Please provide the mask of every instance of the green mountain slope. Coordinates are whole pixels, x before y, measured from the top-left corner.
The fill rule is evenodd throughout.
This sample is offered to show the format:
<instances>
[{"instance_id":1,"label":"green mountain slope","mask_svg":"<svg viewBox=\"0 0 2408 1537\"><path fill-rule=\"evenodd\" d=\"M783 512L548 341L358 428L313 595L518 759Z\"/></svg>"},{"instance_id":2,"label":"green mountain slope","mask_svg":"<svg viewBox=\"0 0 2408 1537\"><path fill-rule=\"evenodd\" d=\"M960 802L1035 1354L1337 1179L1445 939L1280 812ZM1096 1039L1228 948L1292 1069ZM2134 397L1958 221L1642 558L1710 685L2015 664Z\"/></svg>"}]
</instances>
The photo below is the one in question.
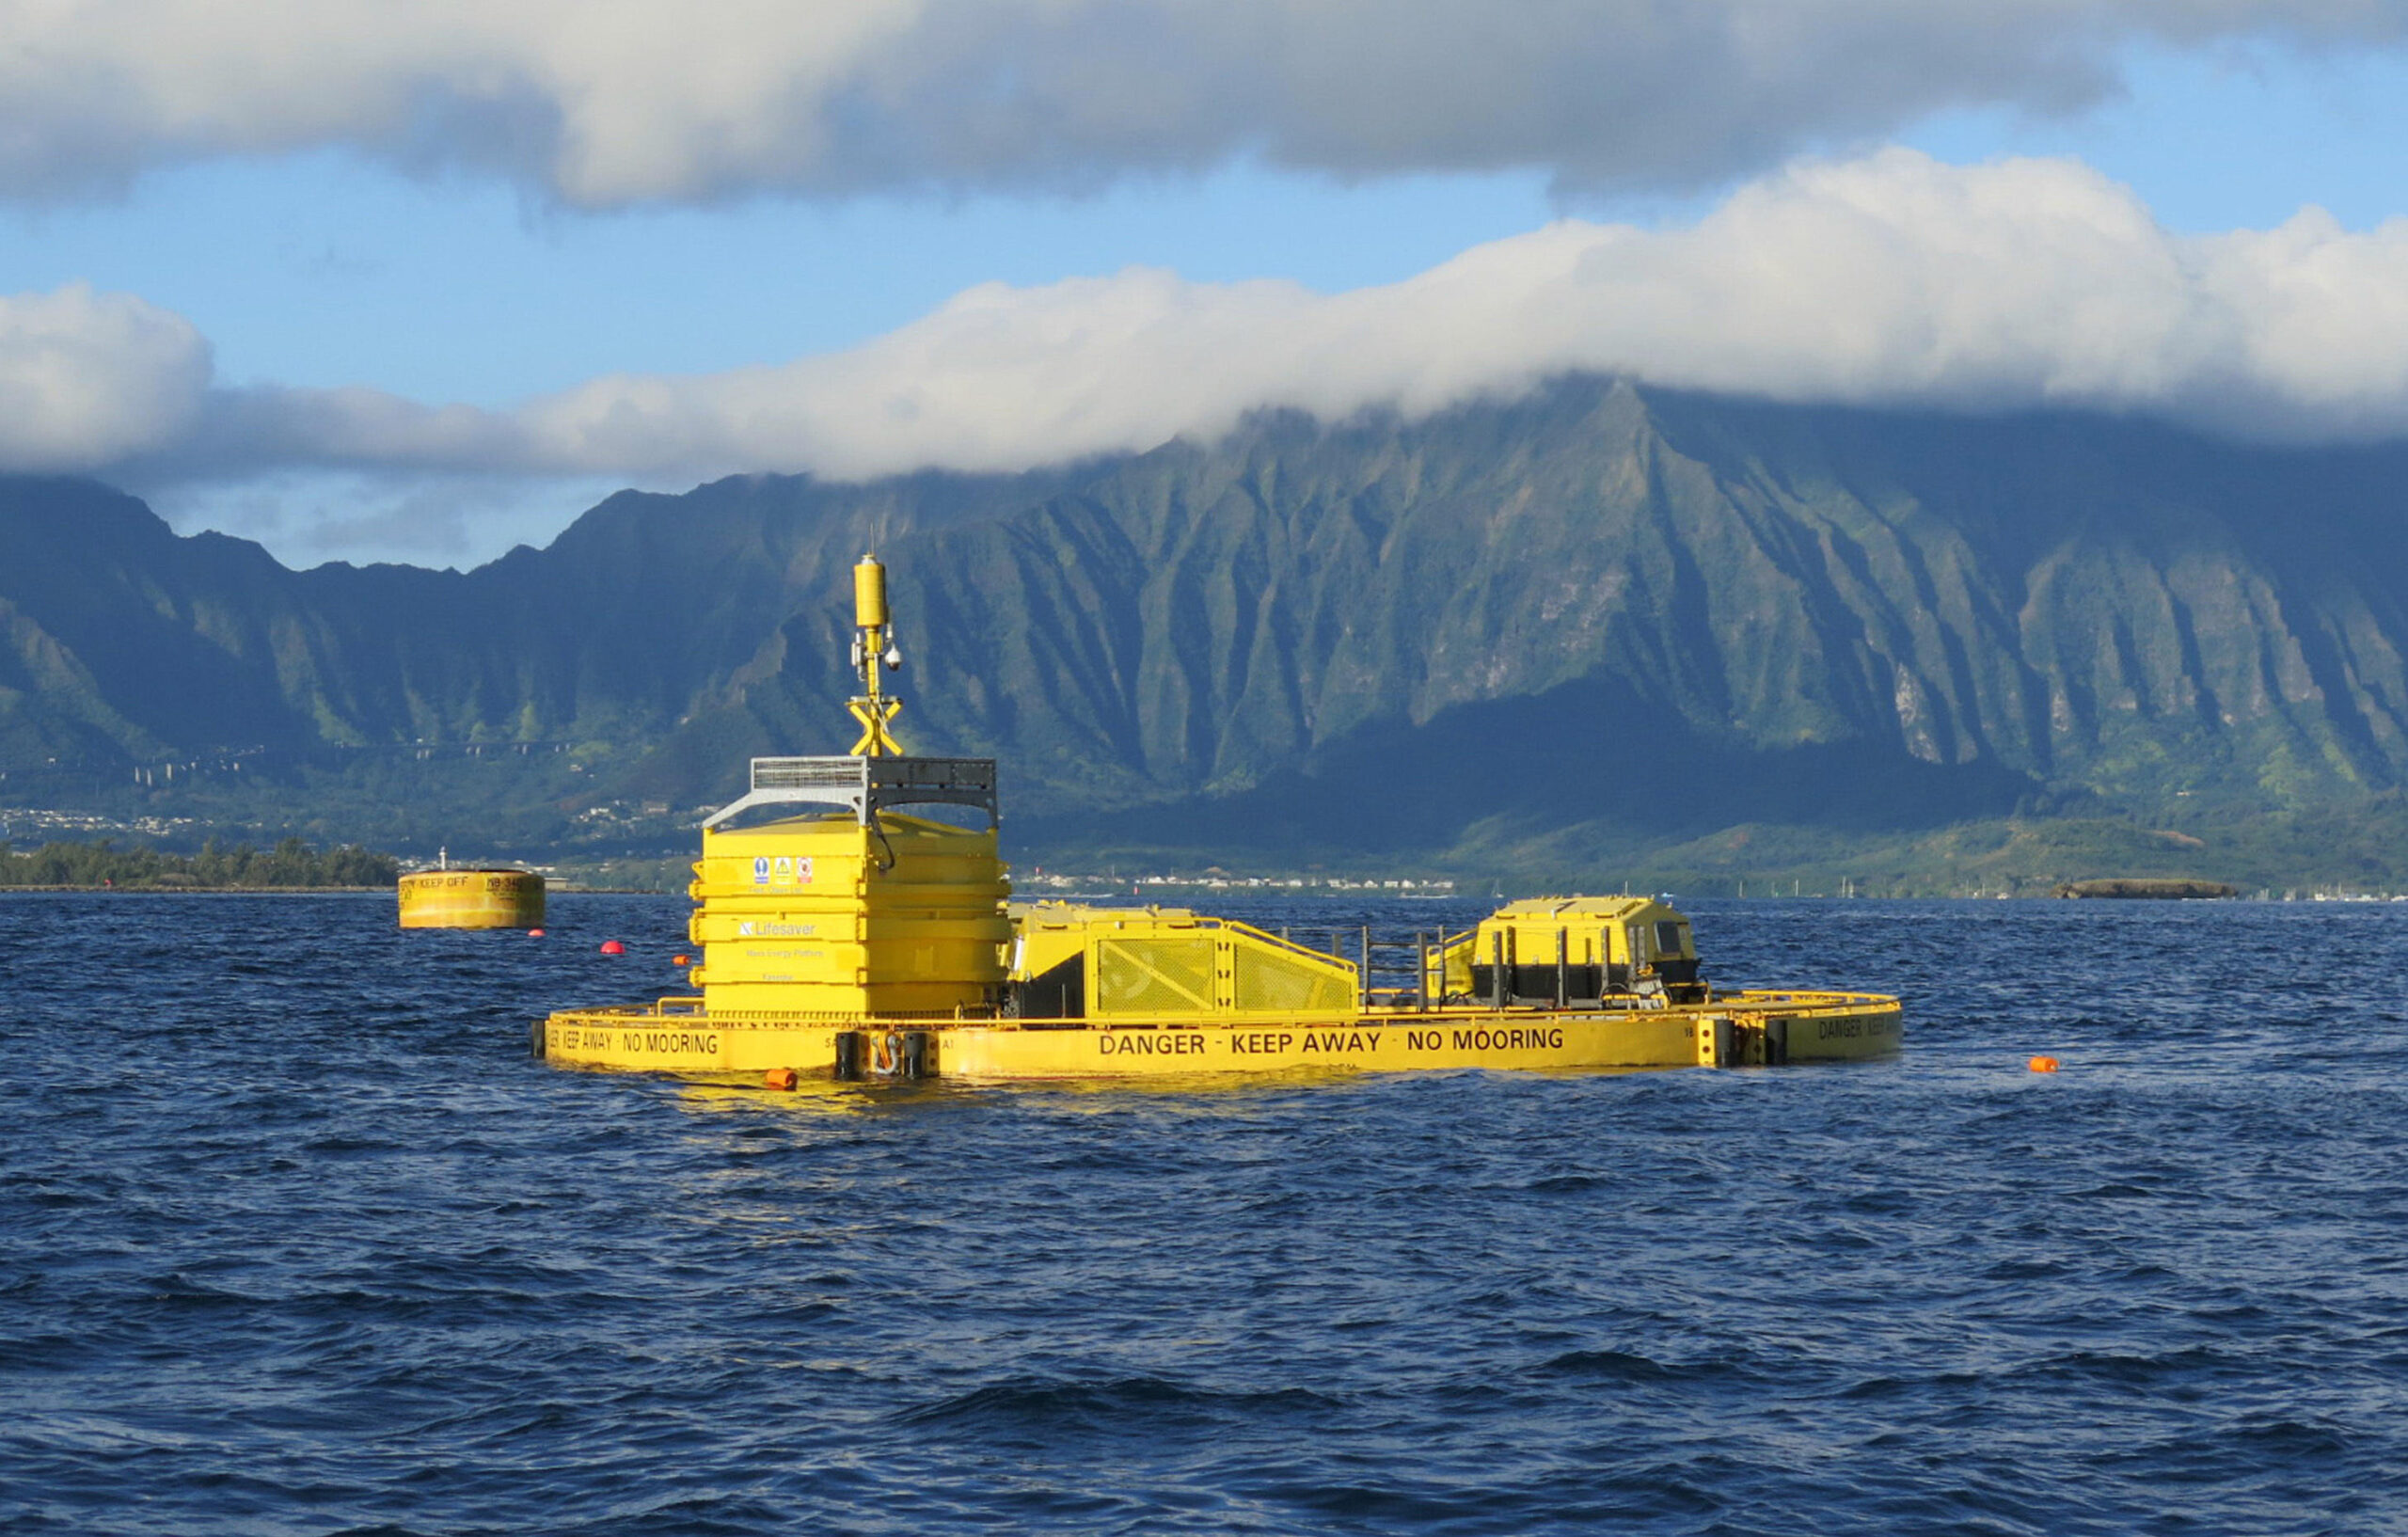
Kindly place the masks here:
<instances>
[{"instance_id":1,"label":"green mountain slope","mask_svg":"<svg viewBox=\"0 0 2408 1537\"><path fill-rule=\"evenodd\" d=\"M407 845L469 824L494 839L674 847L685 810L732 795L750 753L843 749L845 565L872 547L894 567L907 655L908 745L1004 758L1016 837L1031 849L1251 850L1259 860L1403 856L1514 868L1693 846L1742 824L1808 829L1830 848L2019 812L2226 819L2383 811L2408 778L2408 540L2401 515L2408 450L2238 448L2130 420L2066 416L1984 419L1788 407L1650 391L1585 377L1419 421L1261 417L1227 438L1018 477L921 475L853 486L767 476L603 502L554 543L464 574L337 565L292 573L241 540L176 537L137 503L87 483L0 481L0 803L92 803Z\"/></svg>"},{"instance_id":2,"label":"green mountain slope","mask_svg":"<svg viewBox=\"0 0 2408 1537\"><path fill-rule=\"evenodd\" d=\"M1556 764L1589 794L1580 763L1674 764L1830 748L1807 778L1842 801L1870 775L1923 806L1922 785L1986 784L1993 800L2044 787L2155 802L2189 791L2291 807L2397 785L2403 770L2402 577L2400 451L2244 452L2136 424L2065 418L2003 421L1774 409L1575 382L1527 406L1465 410L1423 424L1267 421L1210 451L1177 444L1047 505L936 539L907 566L920 610L969 645L997 647L987 687L930 701L949 741L1038 753L1117 801L1244 791L1276 774L1372 756L1397 783L1483 771L1521 798ZM1484 704L1500 711L1477 734L1449 723ZM1736 769L1730 808L1751 802L1765 788ZM1951 787L1929 809L1964 806Z\"/></svg>"}]
</instances>

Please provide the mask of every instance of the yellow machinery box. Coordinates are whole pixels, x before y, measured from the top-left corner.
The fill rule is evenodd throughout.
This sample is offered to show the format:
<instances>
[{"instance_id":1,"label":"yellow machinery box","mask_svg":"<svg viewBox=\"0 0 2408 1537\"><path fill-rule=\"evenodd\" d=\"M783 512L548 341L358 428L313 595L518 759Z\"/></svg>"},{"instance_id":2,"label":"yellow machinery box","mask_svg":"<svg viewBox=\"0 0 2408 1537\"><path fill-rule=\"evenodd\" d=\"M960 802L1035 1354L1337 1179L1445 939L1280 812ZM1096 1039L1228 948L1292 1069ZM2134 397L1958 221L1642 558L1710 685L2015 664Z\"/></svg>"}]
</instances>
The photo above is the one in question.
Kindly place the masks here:
<instances>
[{"instance_id":1,"label":"yellow machinery box","mask_svg":"<svg viewBox=\"0 0 2408 1537\"><path fill-rule=\"evenodd\" d=\"M993 828L974 830L887 812L865 820L849 815L799 816L736 831L705 830L691 894L698 905L689 929L703 957L693 976L712 1015L765 1012L889 1017L947 1017L993 1005L1005 979L1004 949L1011 935L1003 907L1009 889Z\"/></svg>"},{"instance_id":2,"label":"yellow machinery box","mask_svg":"<svg viewBox=\"0 0 2408 1537\"><path fill-rule=\"evenodd\" d=\"M1509 903L1482 920L1476 929L1450 939L1444 947L1439 993L1501 1002L1575 1004L1624 995L1662 992L1674 1002L1702 1001L1697 955L1688 920L1667 904L1646 897L1545 897Z\"/></svg>"},{"instance_id":3,"label":"yellow machinery box","mask_svg":"<svg viewBox=\"0 0 2408 1537\"><path fill-rule=\"evenodd\" d=\"M1044 901L1018 909L1012 974L1017 1009L1024 1018L1117 1020L1232 1018L1352 1018L1359 1009L1359 981L1355 965L1237 923L1174 909L1103 909Z\"/></svg>"}]
</instances>

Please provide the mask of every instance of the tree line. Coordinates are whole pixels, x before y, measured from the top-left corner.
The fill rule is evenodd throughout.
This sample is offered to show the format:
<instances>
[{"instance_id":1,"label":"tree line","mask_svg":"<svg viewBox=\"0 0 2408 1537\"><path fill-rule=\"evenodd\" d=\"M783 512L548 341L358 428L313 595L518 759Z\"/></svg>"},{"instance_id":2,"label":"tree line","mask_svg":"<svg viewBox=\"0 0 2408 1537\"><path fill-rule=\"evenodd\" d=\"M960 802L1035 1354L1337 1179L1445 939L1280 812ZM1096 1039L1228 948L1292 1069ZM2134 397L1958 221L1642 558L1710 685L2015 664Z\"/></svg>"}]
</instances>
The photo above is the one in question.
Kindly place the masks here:
<instances>
[{"instance_id":1,"label":"tree line","mask_svg":"<svg viewBox=\"0 0 2408 1537\"><path fill-rule=\"evenodd\" d=\"M214 838L196 855L170 854L146 846L119 849L107 838L92 843L55 842L20 853L0 843L0 887L51 887L189 890L218 889L277 889L392 886L399 878L399 862L392 856L348 844L321 851L292 836L263 851L245 843L223 848Z\"/></svg>"}]
</instances>

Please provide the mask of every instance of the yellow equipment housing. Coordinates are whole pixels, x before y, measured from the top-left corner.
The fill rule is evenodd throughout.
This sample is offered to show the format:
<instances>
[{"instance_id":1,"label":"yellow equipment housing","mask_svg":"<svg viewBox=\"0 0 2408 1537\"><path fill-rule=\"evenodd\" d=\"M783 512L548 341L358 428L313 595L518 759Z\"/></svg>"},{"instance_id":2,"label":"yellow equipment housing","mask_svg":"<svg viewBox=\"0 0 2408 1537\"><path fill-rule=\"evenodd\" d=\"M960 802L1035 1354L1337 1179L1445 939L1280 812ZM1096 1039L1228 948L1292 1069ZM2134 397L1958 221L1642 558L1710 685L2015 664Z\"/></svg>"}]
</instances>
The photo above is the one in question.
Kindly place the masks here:
<instances>
[{"instance_id":1,"label":"yellow equipment housing","mask_svg":"<svg viewBox=\"0 0 2408 1537\"><path fill-rule=\"evenodd\" d=\"M1659 997L1673 1003L1703 1003L1707 998L1689 921L1663 901L1643 897L1540 897L1508 903L1470 931L1449 938L1441 947L1431 976L1433 993L1507 1005L1536 1003L1571 1006L1626 996Z\"/></svg>"},{"instance_id":2,"label":"yellow equipment housing","mask_svg":"<svg viewBox=\"0 0 2408 1537\"><path fill-rule=\"evenodd\" d=\"M992 808L991 765L979 760L854 758L755 760L754 791L712 819L715 824L752 805L796 800L850 800L850 813L806 815L735 830L706 824L691 893L697 904L689 930L703 958L691 975L711 1016L803 1018L951 1018L992 1012L1005 984L1004 947L1012 935L1004 906L1009 888L993 822L977 830L881 809L895 800L948 800Z\"/></svg>"},{"instance_id":3,"label":"yellow equipment housing","mask_svg":"<svg viewBox=\"0 0 2408 1537\"><path fill-rule=\"evenodd\" d=\"M1111 909L1043 901L1013 909L1014 940L1007 1008L1024 1021L1112 1022L1279 1019L1292 1021L1353 1019L1360 1009L1359 975L1354 964L1238 923L1177 909Z\"/></svg>"},{"instance_id":4,"label":"yellow equipment housing","mask_svg":"<svg viewBox=\"0 0 2408 1537\"><path fill-rule=\"evenodd\" d=\"M873 555L865 555L853 571L856 610L856 626L864 629L883 629L890 623L885 568Z\"/></svg>"}]
</instances>

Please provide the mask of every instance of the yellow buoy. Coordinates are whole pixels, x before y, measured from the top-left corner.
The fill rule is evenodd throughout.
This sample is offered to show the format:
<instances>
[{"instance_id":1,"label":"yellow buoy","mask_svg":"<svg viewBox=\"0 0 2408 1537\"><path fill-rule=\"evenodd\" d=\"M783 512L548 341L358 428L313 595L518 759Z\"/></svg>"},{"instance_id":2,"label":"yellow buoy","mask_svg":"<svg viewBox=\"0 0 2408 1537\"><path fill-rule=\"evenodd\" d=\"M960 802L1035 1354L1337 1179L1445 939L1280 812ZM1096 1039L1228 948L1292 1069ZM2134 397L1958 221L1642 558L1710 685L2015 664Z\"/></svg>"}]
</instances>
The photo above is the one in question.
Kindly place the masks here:
<instances>
[{"instance_id":1,"label":"yellow buoy","mask_svg":"<svg viewBox=\"0 0 2408 1537\"><path fill-rule=\"evenodd\" d=\"M754 757L747 792L704 820L689 924L689 993L637 1004L563 1010L543 1022L535 1050L558 1066L656 1070L791 1091L810 1080L1034 1080L1345 1071L1763 1067L1888 1056L1902 1045L1902 1006L1885 994L1714 987L1703 976L1689 920L1656 898L1560 896L1508 904L1469 930L1375 941L1364 927L1347 955L1183 909L1010 903L994 760L906 754L891 731L902 702L885 685L902 662L883 565L868 555L854 568L855 623L850 659L862 689L847 703L860 734L847 755Z\"/></svg>"},{"instance_id":2,"label":"yellow buoy","mask_svg":"<svg viewBox=\"0 0 2408 1537\"><path fill-rule=\"evenodd\" d=\"M404 874L398 882L399 922L403 928L435 927L482 929L539 927L546 917L546 881L541 874L515 868L444 868Z\"/></svg>"}]
</instances>

